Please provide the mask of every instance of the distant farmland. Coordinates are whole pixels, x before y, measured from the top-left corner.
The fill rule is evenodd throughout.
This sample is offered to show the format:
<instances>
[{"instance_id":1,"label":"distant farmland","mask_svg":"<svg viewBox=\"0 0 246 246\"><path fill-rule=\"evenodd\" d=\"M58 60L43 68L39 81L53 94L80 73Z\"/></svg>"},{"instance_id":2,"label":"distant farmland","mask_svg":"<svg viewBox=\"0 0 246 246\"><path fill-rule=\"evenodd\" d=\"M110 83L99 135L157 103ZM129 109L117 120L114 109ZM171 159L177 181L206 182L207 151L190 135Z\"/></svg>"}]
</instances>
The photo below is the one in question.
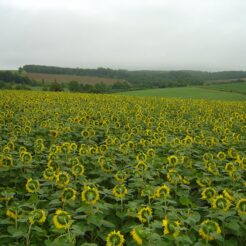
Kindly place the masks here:
<instances>
[{"instance_id":1,"label":"distant farmland","mask_svg":"<svg viewBox=\"0 0 246 246\"><path fill-rule=\"evenodd\" d=\"M242 94L245 94L246 96L246 81L244 82L236 82L232 83L216 84L212 84L208 86L204 86L204 88L212 89L217 90L223 91L234 92Z\"/></svg>"},{"instance_id":2,"label":"distant farmland","mask_svg":"<svg viewBox=\"0 0 246 246\"><path fill-rule=\"evenodd\" d=\"M246 100L246 95L240 94L242 93L224 91L213 89L207 89L210 87L182 87L178 88L169 88L155 89L151 89L135 91L124 92L120 93L123 95L142 96L166 97L169 98L169 97L182 98L204 99L208 99L227 100Z\"/></svg>"},{"instance_id":3,"label":"distant farmland","mask_svg":"<svg viewBox=\"0 0 246 246\"><path fill-rule=\"evenodd\" d=\"M54 74L34 73L27 73L27 75L30 79L34 79L41 82L43 81L47 83L55 82L56 81L60 83L68 83L72 81L76 81L82 84L94 84L101 83L101 82L105 84L110 85L118 82L122 82L122 80L118 79L106 78L98 77L82 76L70 75L66 75L58 74L60 75Z\"/></svg>"}]
</instances>

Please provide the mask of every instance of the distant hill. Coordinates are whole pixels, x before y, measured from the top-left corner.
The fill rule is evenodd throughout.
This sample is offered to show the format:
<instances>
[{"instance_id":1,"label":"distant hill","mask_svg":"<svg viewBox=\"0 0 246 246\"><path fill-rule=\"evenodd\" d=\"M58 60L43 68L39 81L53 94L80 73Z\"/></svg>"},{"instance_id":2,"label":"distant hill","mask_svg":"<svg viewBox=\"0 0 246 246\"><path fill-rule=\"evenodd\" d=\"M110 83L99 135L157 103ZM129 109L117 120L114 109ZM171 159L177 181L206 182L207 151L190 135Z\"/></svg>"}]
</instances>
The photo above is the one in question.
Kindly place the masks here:
<instances>
[{"instance_id":1,"label":"distant hill","mask_svg":"<svg viewBox=\"0 0 246 246\"><path fill-rule=\"evenodd\" d=\"M212 72L194 71L190 70L170 71L159 71L145 70L137 71L121 70L123 69L116 70L108 68L87 69L79 68L66 68L53 66L33 65L26 65L20 69L25 71L31 76L30 74L50 74L61 75L78 76L74 78L76 78L78 82L80 76L85 77L89 80L89 77L113 79L114 81L119 80L123 80L129 82L133 87L144 88L151 88L155 87L159 88L166 87L175 87L191 85L200 85L205 83L209 81L218 80L239 80L246 77L246 71L232 71ZM66 77L62 76L63 80ZM40 77L40 75L34 75Z\"/></svg>"}]
</instances>

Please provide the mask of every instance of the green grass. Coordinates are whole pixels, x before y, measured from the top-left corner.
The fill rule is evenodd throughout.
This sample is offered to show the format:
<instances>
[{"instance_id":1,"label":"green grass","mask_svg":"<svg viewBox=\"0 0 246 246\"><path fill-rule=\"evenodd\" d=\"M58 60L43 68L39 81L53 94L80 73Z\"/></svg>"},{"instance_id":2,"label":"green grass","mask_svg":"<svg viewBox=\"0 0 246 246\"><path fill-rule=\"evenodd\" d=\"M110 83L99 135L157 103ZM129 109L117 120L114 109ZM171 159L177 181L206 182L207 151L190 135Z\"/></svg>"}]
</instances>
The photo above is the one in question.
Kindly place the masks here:
<instances>
[{"instance_id":1,"label":"green grass","mask_svg":"<svg viewBox=\"0 0 246 246\"><path fill-rule=\"evenodd\" d=\"M235 83L218 84L209 85L204 88L206 88L210 89L226 91L231 92L244 93L246 94L246 82L233 82Z\"/></svg>"},{"instance_id":2,"label":"green grass","mask_svg":"<svg viewBox=\"0 0 246 246\"><path fill-rule=\"evenodd\" d=\"M237 93L214 90L212 90L198 87L182 87L178 88L171 88L155 89L151 89L135 91L124 92L120 94L136 96L146 96L165 97L188 98L199 99L207 99L228 100L246 100L246 95L241 94Z\"/></svg>"}]
</instances>

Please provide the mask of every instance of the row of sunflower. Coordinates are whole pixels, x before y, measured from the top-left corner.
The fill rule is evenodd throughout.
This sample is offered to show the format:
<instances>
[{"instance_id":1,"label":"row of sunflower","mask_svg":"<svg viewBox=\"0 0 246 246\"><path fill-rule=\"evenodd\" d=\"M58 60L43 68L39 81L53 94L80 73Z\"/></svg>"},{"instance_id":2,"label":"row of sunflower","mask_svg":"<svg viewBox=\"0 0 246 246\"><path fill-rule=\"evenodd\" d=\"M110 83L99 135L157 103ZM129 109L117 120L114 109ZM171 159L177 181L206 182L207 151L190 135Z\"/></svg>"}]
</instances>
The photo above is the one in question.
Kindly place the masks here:
<instances>
[{"instance_id":1,"label":"row of sunflower","mask_svg":"<svg viewBox=\"0 0 246 246\"><path fill-rule=\"evenodd\" d=\"M246 126L246 102L234 102L172 99L140 98L110 95L97 95L60 93L0 91L0 183L0 245L105 245L109 246L140 245L244 245L246 241L246 184L245 180L246 158L245 154L246 138Z\"/></svg>"}]
</instances>

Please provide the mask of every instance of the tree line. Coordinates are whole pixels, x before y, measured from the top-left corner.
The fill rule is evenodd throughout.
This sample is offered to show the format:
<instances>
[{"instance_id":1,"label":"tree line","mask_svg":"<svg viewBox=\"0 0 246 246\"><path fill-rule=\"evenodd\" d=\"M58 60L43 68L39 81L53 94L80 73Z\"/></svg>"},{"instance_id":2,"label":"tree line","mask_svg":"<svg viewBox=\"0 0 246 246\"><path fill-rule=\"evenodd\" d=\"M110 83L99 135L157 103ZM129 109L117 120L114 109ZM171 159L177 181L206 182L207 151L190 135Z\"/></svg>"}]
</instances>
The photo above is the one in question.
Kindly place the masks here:
<instances>
[{"instance_id":1,"label":"tree line","mask_svg":"<svg viewBox=\"0 0 246 246\"><path fill-rule=\"evenodd\" d=\"M167 87L195 85L200 85L210 80L227 79L240 79L246 77L246 71L232 71L212 72L194 71L190 70L168 71L159 71L143 70L137 71L121 70L123 69L116 70L108 68L104 68L100 67L96 69L70 68L65 68L52 66L32 65L25 65L22 69L27 72L39 73L56 74L61 74L83 76L93 76L107 78L121 79L126 81L134 87L142 88L163 87Z\"/></svg>"}]
</instances>

